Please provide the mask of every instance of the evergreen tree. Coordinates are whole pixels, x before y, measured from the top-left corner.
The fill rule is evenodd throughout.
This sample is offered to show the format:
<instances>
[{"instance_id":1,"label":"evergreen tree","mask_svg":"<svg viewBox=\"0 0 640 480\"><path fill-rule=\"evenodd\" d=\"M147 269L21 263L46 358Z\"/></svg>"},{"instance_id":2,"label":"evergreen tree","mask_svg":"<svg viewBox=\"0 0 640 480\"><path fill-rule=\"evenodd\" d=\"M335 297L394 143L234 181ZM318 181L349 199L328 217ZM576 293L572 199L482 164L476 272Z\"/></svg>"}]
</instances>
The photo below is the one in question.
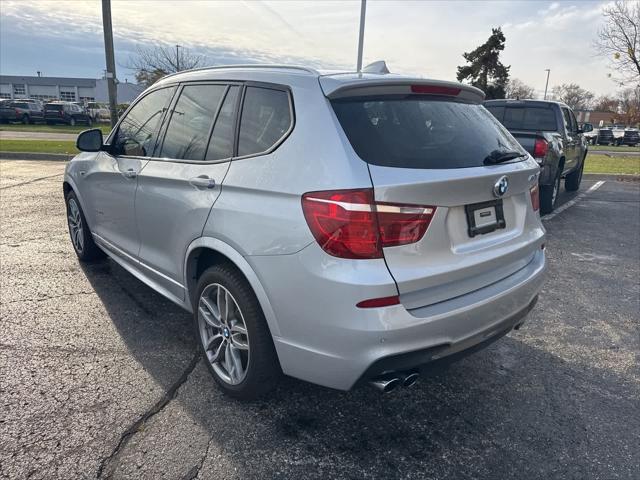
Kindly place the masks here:
<instances>
[{"instance_id":1,"label":"evergreen tree","mask_svg":"<svg viewBox=\"0 0 640 480\"><path fill-rule=\"evenodd\" d=\"M464 53L463 56L469 65L458 67L457 72L457 77L458 81L467 81L472 85L484 91L487 99L505 98L505 93L509 75L510 66L504 66L499 60L499 53L504 50L506 38L500 28L493 28L492 34L486 42L470 52Z\"/></svg>"}]
</instances>

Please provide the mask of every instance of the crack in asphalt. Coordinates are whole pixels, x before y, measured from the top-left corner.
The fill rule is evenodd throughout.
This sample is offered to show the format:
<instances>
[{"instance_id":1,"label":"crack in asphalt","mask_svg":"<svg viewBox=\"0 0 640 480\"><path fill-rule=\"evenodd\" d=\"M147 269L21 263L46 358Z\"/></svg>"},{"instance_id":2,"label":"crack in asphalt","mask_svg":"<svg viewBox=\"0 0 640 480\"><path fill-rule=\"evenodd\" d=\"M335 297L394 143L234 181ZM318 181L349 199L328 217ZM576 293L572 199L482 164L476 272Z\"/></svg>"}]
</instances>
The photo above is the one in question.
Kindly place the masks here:
<instances>
[{"instance_id":1,"label":"crack in asphalt","mask_svg":"<svg viewBox=\"0 0 640 480\"><path fill-rule=\"evenodd\" d=\"M26 298L8 301L6 302L0 302L0 305L7 305L16 303L39 302L66 297L84 295L94 295L97 293L94 291L83 291L81 292L76 292L61 294L57 295L43 296L39 298Z\"/></svg>"},{"instance_id":2,"label":"crack in asphalt","mask_svg":"<svg viewBox=\"0 0 640 480\"><path fill-rule=\"evenodd\" d=\"M192 468L186 475L184 480L198 480L200 472L205 461L208 455L211 443L212 443L213 437L209 437L206 448L202 457L199 463Z\"/></svg>"},{"instance_id":3,"label":"crack in asphalt","mask_svg":"<svg viewBox=\"0 0 640 480\"><path fill-rule=\"evenodd\" d=\"M58 173L60 174L51 175L49 176L36 178L31 180L11 185L3 187L0 187L0 190L4 190L12 188L29 184L39 181L48 179L64 175L64 173Z\"/></svg>"},{"instance_id":4,"label":"crack in asphalt","mask_svg":"<svg viewBox=\"0 0 640 480\"><path fill-rule=\"evenodd\" d=\"M200 353L196 352L187 367L178 379L170 387L160 399L151 408L146 411L120 435L120 439L110 454L101 460L96 473L96 478L111 478L112 472L107 472L105 477L102 476L105 472L117 458L127 445L131 439L140 429L144 423L163 410L176 396L179 389L186 381L197 365L200 359Z\"/></svg>"}]
</instances>

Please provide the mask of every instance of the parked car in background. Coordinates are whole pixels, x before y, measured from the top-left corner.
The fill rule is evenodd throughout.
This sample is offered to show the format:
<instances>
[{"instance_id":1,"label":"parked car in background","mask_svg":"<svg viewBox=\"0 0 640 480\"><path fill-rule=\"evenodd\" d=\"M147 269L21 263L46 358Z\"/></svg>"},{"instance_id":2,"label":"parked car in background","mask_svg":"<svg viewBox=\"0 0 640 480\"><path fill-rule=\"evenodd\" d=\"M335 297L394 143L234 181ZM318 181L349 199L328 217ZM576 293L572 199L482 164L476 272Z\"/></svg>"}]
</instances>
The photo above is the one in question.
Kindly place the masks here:
<instances>
[{"instance_id":1,"label":"parked car in background","mask_svg":"<svg viewBox=\"0 0 640 480\"><path fill-rule=\"evenodd\" d=\"M0 105L0 119L3 123L10 122L20 122L24 124L29 124L44 121L44 114L41 108L37 104L22 100L3 100Z\"/></svg>"},{"instance_id":2,"label":"parked car in background","mask_svg":"<svg viewBox=\"0 0 640 480\"><path fill-rule=\"evenodd\" d=\"M640 131L637 129L633 129L629 128L625 130L622 138L619 142L619 145L636 146L640 144Z\"/></svg>"},{"instance_id":3,"label":"parked car in background","mask_svg":"<svg viewBox=\"0 0 640 480\"><path fill-rule=\"evenodd\" d=\"M227 394L251 399L273 388L281 373L344 391L365 382L384 392L414 383L423 364L447 362L481 348L523 324L542 287L545 267L545 233L538 211L538 164L482 105L484 94L470 85L383 74L384 68L373 73L324 75L303 67L252 66L202 69L166 76L142 93L104 142L100 129L84 131L76 142L82 152L67 164L63 185L70 238L80 261L90 261L106 254L148 285L193 314L194 333L212 377Z\"/></svg>"},{"instance_id":4,"label":"parked car in background","mask_svg":"<svg viewBox=\"0 0 640 480\"><path fill-rule=\"evenodd\" d=\"M552 212L556 206L562 178L565 178L565 187L569 192L578 190L581 182L585 159L587 154L587 143L582 134L593 129L592 124L585 124L579 129L574 113L567 105L557 102L533 100L489 100L484 103L485 107L498 119L536 160L541 168L539 180L540 188L540 208L543 215Z\"/></svg>"},{"instance_id":5,"label":"parked car in background","mask_svg":"<svg viewBox=\"0 0 640 480\"><path fill-rule=\"evenodd\" d=\"M599 128L596 140L596 144L601 145L614 145L616 142L612 128Z\"/></svg>"},{"instance_id":6,"label":"parked car in background","mask_svg":"<svg viewBox=\"0 0 640 480\"><path fill-rule=\"evenodd\" d=\"M45 104L44 117L47 124L63 123L70 125L75 125L79 123L85 124L91 126L93 123L91 116L80 106L70 102L63 102L53 102Z\"/></svg>"},{"instance_id":7,"label":"parked car in background","mask_svg":"<svg viewBox=\"0 0 640 480\"><path fill-rule=\"evenodd\" d=\"M86 106L87 111L91 117L94 123L97 123L101 121L110 121L110 114L109 109L102 105L96 102L88 102Z\"/></svg>"}]
</instances>

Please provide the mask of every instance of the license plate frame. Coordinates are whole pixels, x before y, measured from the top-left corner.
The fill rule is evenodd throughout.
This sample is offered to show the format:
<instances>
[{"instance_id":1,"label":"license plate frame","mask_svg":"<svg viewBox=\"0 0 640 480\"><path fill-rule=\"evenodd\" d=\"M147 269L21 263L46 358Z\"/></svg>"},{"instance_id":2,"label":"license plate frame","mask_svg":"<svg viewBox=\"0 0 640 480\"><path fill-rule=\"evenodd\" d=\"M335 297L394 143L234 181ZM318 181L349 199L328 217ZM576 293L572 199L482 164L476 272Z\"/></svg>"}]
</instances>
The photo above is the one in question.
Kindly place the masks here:
<instances>
[{"instance_id":1,"label":"license plate frame","mask_svg":"<svg viewBox=\"0 0 640 480\"><path fill-rule=\"evenodd\" d=\"M506 228L506 223L504 218L503 203L502 199L466 205L465 210L468 228L468 235L472 238L478 235L490 233L496 230ZM492 209L496 220L478 225L477 219L479 215L483 216L491 216ZM488 215L484 214L488 212Z\"/></svg>"}]
</instances>

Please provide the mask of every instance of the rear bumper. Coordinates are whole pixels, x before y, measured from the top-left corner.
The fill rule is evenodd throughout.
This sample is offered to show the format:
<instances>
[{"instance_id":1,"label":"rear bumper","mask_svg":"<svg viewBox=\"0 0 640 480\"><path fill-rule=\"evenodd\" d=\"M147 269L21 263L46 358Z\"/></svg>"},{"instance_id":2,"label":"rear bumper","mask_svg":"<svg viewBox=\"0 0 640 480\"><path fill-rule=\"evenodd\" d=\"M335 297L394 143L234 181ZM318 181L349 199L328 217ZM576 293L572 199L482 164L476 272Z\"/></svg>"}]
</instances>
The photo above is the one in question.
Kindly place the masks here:
<instances>
[{"instance_id":1,"label":"rear bumper","mask_svg":"<svg viewBox=\"0 0 640 480\"><path fill-rule=\"evenodd\" d=\"M498 338L520 324L533 306L543 284L545 265L544 250L538 250L529 264L511 275L493 284L470 293L426 307L408 310L402 305L370 309L360 309L354 306L359 300L395 295L395 285L383 264L379 265L375 261L355 261L352 270L337 269L335 261L327 257L315 243L294 255L247 258L264 286L278 321L281 336L273 338L283 371L288 375L332 388L348 390L360 380L399 366L406 369L476 348Z\"/></svg>"}]
</instances>

